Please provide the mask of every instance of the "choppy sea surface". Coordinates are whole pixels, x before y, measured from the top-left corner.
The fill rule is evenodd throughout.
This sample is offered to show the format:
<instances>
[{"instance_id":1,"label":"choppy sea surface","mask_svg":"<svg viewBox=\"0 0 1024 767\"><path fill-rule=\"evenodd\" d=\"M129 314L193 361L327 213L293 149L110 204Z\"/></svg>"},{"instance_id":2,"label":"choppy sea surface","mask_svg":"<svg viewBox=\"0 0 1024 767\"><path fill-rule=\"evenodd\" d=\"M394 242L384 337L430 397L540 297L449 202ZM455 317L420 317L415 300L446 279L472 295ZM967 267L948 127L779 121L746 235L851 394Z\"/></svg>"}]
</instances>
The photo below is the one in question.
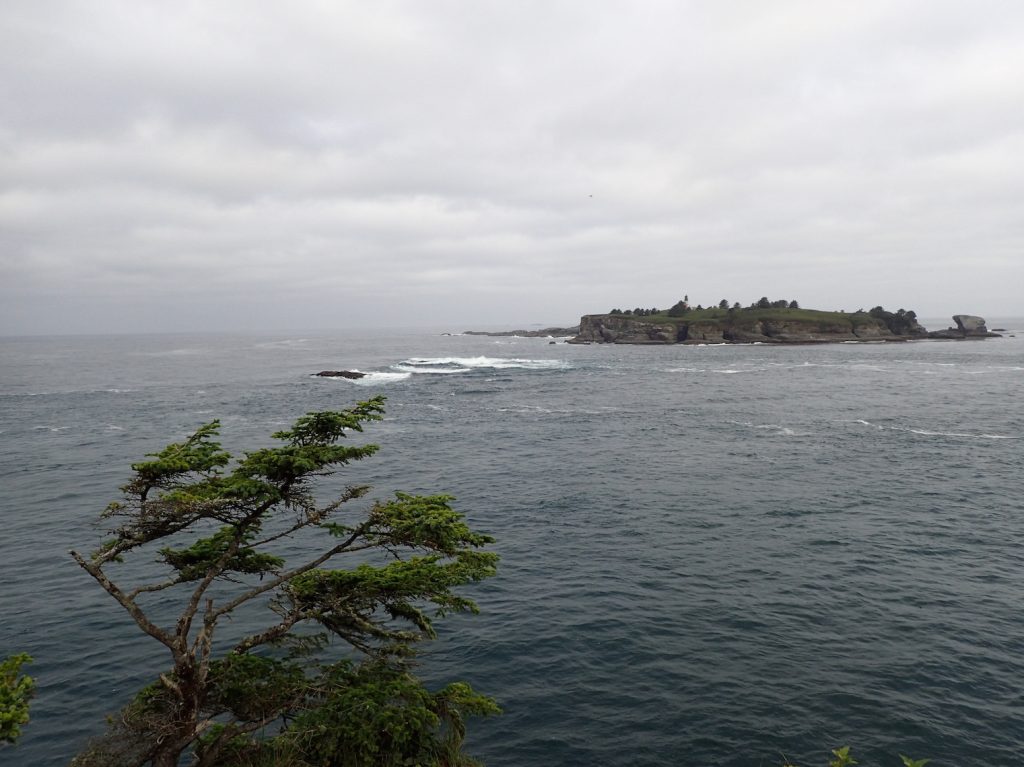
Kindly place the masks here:
<instances>
[{"instance_id":1,"label":"choppy sea surface","mask_svg":"<svg viewBox=\"0 0 1024 767\"><path fill-rule=\"evenodd\" d=\"M496 536L500 575L471 590L483 612L446 619L421 668L432 684L462 678L499 700L504 715L470 723L469 750L489 765L733 765L824 764L829 749L850 742L862 764L898 765L897 753L933 758L933 765L1017 765L1024 741L1024 320L989 320L1018 333L987 341L805 346L573 346L546 340L411 333L0 338L0 654L29 651L39 689L23 742L0 751L3 765L64 765L115 709L167 664L160 650L68 556L70 547L88 549L103 537L96 518L128 476L130 463L218 417L225 446L241 450L269 443L268 435L309 410L344 407L378 392L388 397L387 418L362 436L383 447L377 456L346 468L343 481L374 484L378 498L397 490L452 493L475 527ZM312 378L321 369L356 369L370 374L359 381Z\"/></svg>"}]
</instances>

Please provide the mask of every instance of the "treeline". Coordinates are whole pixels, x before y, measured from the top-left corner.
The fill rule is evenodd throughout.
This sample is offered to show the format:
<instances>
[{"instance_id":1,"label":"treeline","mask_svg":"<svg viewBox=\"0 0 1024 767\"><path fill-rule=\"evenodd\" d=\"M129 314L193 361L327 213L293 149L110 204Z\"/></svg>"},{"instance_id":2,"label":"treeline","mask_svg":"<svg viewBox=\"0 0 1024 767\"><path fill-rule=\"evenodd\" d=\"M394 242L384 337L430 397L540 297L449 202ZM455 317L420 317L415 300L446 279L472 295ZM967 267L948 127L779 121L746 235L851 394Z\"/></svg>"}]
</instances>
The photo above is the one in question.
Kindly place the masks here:
<instances>
[{"instance_id":1,"label":"treeline","mask_svg":"<svg viewBox=\"0 0 1024 767\"><path fill-rule=\"evenodd\" d=\"M617 308L612 309L608 314L615 315L641 317L662 314L672 317L682 317L693 311L701 311L715 309L727 311L731 314L738 311L774 309L800 309L799 301L783 299L771 300L766 295L745 307L738 302L732 303L723 298L717 305L710 304L706 307L700 304L691 306L688 295L665 310L638 307L624 310ZM886 311L881 305L868 310L860 309L854 314L865 314L882 321L894 335L914 335L923 332L917 322L917 313L900 308L895 312Z\"/></svg>"},{"instance_id":2,"label":"treeline","mask_svg":"<svg viewBox=\"0 0 1024 767\"><path fill-rule=\"evenodd\" d=\"M612 309L608 314L615 315L646 316L648 316L660 313L659 308L642 309L644 308L636 307L638 308L622 310L618 308Z\"/></svg>"},{"instance_id":3,"label":"treeline","mask_svg":"<svg viewBox=\"0 0 1024 767\"><path fill-rule=\"evenodd\" d=\"M886 310L881 306L876 306L866 313L870 316L882 320L894 335L911 335L920 331L917 321L917 314L912 310L907 311L901 308L894 313Z\"/></svg>"},{"instance_id":4,"label":"treeline","mask_svg":"<svg viewBox=\"0 0 1024 767\"><path fill-rule=\"evenodd\" d=\"M701 311L716 308L715 305L710 304L706 307L700 304L691 307L688 296L685 297L676 303L665 312L669 317L680 317L692 311ZM773 301L765 297L761 297L758 301L751 303L747 309L761 309L780 308L796 309L800 308L797 300L788 300L782 299ZM623 310L619 308L610 309L609 315L622 315L643 317L662 313L658 308L637 308ZM738 302L731 304L727 299L723 299L717 303L717 309L737 311L745 308Z\"/></svg>"}]
</instances>

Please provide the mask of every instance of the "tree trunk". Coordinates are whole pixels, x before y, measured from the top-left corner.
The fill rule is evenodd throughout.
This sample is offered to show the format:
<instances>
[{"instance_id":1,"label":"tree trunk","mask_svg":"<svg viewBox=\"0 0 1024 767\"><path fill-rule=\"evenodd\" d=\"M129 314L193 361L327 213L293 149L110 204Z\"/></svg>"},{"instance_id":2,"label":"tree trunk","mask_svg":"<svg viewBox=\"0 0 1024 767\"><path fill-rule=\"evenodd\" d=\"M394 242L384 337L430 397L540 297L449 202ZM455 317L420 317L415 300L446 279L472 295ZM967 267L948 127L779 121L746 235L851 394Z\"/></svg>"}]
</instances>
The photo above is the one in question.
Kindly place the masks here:
<instances>
[{"instance_id":1,"label":"tree trunk","mask_svg":"<svg viewBox=\"0 0 1024 767\"><path fill-rule=\"evenodd\" d=\"M175 742L174 744L166 746L162 746L153 756L151 763L153 767L178 767L184 747Z\"/></svg>"}]
</instances>

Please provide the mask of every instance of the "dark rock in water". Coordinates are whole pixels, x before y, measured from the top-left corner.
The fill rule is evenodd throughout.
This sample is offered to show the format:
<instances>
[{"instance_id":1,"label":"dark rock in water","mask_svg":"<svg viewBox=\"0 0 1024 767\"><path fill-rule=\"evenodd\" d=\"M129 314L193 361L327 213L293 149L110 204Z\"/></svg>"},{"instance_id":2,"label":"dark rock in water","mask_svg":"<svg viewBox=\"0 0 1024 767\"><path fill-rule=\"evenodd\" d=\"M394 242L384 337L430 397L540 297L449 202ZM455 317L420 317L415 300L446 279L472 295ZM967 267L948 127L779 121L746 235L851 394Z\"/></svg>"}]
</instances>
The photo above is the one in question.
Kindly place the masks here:
<instances>
[{"instance_id":1,"label":"dark rock in water","mask_svg":"<svg viewBox=\"0 0 1024 767\"><path fill-rule=\"evenodd\" d=\"M1000 337L997 333L990 332L986 326L984 318L972 315L954 315L953 319L957 327L929 333L929 337L934 338L955 340L994 337Z\"/></svg>"},{"instance_id":2,"label":"dark rock in water","mask_svg":"<svg viewBox=\"0 0 1024 767\"><path fill-rule=\"evenodd\" d=\"M366 376L365 373L354 371L331 371L324 371L314 374L314 376L323 377L337 377L349 379L359 379Z\"/></svg>"}]
</instances>

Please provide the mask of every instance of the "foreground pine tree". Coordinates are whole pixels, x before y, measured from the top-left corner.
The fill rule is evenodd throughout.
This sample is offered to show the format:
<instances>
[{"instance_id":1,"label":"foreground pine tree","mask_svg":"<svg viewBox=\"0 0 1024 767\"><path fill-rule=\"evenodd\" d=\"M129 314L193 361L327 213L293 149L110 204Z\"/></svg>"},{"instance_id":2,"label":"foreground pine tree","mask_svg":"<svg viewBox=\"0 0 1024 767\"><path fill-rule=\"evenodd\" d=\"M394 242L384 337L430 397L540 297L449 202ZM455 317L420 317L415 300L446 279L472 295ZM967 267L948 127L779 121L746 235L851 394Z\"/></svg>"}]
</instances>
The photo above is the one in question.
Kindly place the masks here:
<instances>
[{"instance_id":1,"label":"foreground pine tree","mask_svg":"<svg viewBox=\"0 0 1024 767\"><path fill-rule=\"evenodd\" d=\"M403 495L352 514L346 504L365 495L367 487L351 486L327 504L317 501L312 484L337 468L375 453L376 445L342 446L340 439L383 414L383 398L376 397L345 411L308 413L289 430L272 435L283 444L247 453L235 463L215 440L220 424L215 421L135 465L122 501L110 505L102 517L114 526L111 537L89 556L71 555L132 617L140 629L167 648L170 664L111 723L108 734L93 741L73 763L79 767L176 767L183 762L204 767L407 765L473 765L462 752L465 716L496 713L496 704L460 682L432 692L411 672L416 642L433 636L431 614L477 610L474 603L453 590L494 574L498 555L480 549L493 539L472 531L450 506L451 497ZM117 568L128 555L157 557L163 573L157 581L127 584ZM298 548L314 547L297 563L284 561L283 550Z\"/></svg>"}]
</instances>

